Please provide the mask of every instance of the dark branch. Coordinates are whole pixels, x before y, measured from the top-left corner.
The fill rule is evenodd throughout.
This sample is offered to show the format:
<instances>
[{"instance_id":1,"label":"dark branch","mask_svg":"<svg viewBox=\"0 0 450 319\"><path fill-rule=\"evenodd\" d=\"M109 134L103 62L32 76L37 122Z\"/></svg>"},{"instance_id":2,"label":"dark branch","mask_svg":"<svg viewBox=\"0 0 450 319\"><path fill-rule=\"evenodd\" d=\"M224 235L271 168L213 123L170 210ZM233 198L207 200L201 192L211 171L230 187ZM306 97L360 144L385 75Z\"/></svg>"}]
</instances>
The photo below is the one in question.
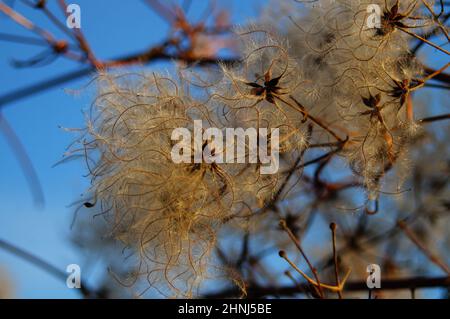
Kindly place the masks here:
<instances>
[{"instance_id":1,"label":"dark branch","mask_svg":"<svg viewBox=\"0 0 450 319\"><path fill-rule=\"evenodd\" d=\"M409 277L411 278L395 279L386 279L382 281L380 290L393 290L406 289L429 288L441 287L444 288L450 287L450 277L437 277L433 278L421 277ZM247 298L262 298L268 296L293 296L304 293L305 291L309 291L310 289L308 284L300 284L302 285L279 287L247 287ZM231 298L240 296L241 292L239 289L229 289L214 293L205 295L204 298ZM344 292L353 291L367 291L368 289L366 282L353 281L355 282L347 282L344 288Z\"/></svg>"},{"instance_id":2,"label":"dark branch","mask_svg":"<svg viewBox=\"0 0 450 319\"><path fill-rule=\"evenodd\" d=\"M67 278L68 274L62 270L56 267L36 256L12 244L0 239L0 248L12 254L29 262L39 268L43 270L56 278L65 282ZM91 298L96 297L97 294L87 288L85 284L81 281L80 289L76 289L86 298Z\"/></svg>"}]
</instances>

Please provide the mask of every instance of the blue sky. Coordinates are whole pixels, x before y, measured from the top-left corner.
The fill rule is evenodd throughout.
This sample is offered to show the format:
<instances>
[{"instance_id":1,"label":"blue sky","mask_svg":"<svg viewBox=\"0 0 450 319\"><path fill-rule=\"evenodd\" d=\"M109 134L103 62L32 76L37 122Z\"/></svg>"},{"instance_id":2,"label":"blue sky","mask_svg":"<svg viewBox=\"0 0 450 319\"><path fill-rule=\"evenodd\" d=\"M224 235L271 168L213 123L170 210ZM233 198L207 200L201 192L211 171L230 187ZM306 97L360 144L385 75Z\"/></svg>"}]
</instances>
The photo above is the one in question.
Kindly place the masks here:
<instances>
[{"instance_id":1,"label":"blue sky","mask_svg":"<svg viewBox=\"0 0 450 319\"><path fill-rule=\"evenodd\" d=\"M24 145L32 161L42 186L46 204L41 208L33 202L25 177L4 136L0 136L0 199L2 203L0 210L0 237L41 257L62 270L69 264L78 263L81 257L79 253L69 242L70 226L73 209L67 206L79 198L88 185L88 179L84 178L85 170L82 162L71 162L51 168L61 157L74 136L63 131L58 127L83 127L82 109L89 107L90 94L75 96L66 90L81 90L90 80L86 77L10 104L2 109L2 114L8 121ZM79 4L81 8L82 29L92 48L100 58L109 58L146 49L164 38L168 30L166 24L140 0L125 1L117 0L80 0L66 2ZM0 97L11 91L77 68L78 64L60 58L48 66L18 69L11 66L12 59L25 60L39 53L40 48L0 41ZM65 283L52 277L34 266L0 249L0 269L5 269L12 278L16 296L28 298L79 298L77 292L66 287ZM218 6L232 10L233 23L242 23L258 14L258 9L265 1L257 0L227 0L217 2ZM50 26L49 22L35 11L24 7L19 1L7 0L8 4L14 3L14 7L32 21L39 21L40 26L46 28ZM31 34L0 13L0 31L11 34L29 35ZM194 17L204 12L205 1L193 0L189 13ZM148 66L152 69L165 68L167 64L158 63ZM56 8L53 12L59 12L53 1L49 1L51 8ZM55 35L61 35L52 27Z\"/></svg>"}]
</instances>

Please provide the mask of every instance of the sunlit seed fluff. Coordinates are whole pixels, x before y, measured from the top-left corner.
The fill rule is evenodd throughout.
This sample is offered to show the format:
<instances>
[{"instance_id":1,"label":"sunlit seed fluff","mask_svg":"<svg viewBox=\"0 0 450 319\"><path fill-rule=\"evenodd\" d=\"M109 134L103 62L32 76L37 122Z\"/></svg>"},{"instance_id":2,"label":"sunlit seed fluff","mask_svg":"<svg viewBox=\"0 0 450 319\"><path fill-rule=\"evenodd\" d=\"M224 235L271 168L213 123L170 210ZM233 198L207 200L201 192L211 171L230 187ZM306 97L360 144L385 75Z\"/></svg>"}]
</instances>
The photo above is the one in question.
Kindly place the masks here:
<instances>
[{"instance_id":1,"label":"sunlit seed fluff","mask_svg":"<svg viewBox=\"0 0 450 319\"><path fill-rule=\"evenodd\" d=\"M367 27L367 6L373 4L380 6L383 13L391 9L396 1L372 0L341 0L337 1L320 1L320 5L306 9L293 1L287 9L281 7L282 14L274 14L272 5L270 20L262 18L261 24L237 30L237 35L241 40L240 49L241 63L233 66L222 65L212 81L193 78L188 81L154 74L102 74L98 80L99 89L91 110L85 136L80 139L92 179L91 194L109 223L114 237L133 247L140 261L139 271L152 287L164 295L192 297L202 281L217 270L210 254L217 242L218 235L224 224L233 224L251 231L250 219L269 205L282 184L287 172L301 155L306 158L306 149L315 144L317 148L333 147L363 184L371 201L378 198L385 173L392 165L407 167L408 145L421 132L408 114L409 88L418 84L423 71L421 65L408 51L408 36L384 22L382 31ZM174 163L170 155L174 142L170 137L175 128L193 129L193 120L201 120L205 127L232 128L276 128L280 130L281 169L277 174L263 175L259 172L260 163ZM414 7L415 1L401 1L399 11L420 14ZM192 93L190 85L195 82L198 91ZM267 221L260 218L253 228ZM279 16L285 20L272 21ZM407 20L412 25L419 22Z\"/></svg>"},{"instance_id":2,"label":"sunlit seed fluff","mask_svg":"<svg viewBox=\"0 0 450 319\"><path fill-rule=\"evenodd\" d=\"M116 75L104 74L98 79L99 91L92 109L87 133L90 138L84 142L92 178L91 192L111 226L112 235L135 248L142 262L140 269L152 287L167 295L191 296L193 290L206 275L211 250L216 240L216 229L227 215L231 213L233 186L226 177L226 172L211 169L210 164L175 164L171 158L171 150L174 143L171 139L172 131L177 128L191 128L193 118L202 107L182 90L182 85L171 79L159 75L129 74Z\"/></svg>"},{"instance_id":3,"label":"sunlit seed fluff","mask_svg":"<svg viewBox=\"0 0 450 319\"><path fill-rule=\"evenodd\" d=\"M304 145L304 128L300 126L302 118L296 110L283 102L305 82L301 71L296 62L289 54L289 43L271 32L267 26L263 25L259 26L254 25L249 27L236 30L241 46L242 63L235 66L222 66L222 80L215 85L212 94L212 99L228 121L228 125L245 128L252 127L257 128L280 129L280 153L301 149Z\"/></svg>"},{"instance_id":4,"label":"sunlit seed fluff","mask_svg":"<svg viewBox=\"0 0 450 319\"><path fill-rule=\"evenodd\" d=\"M291 94L305 105L310 114L322 119L331 128L348 137L348 141L340 154L346 157L354 172L362 176L369 191L377 191L380 174L402 151L413 133L411 121L406 117L407 97L402 86L405 82L412 86L422 73L421 66L409 53L408 42L410 36L396 29L381 33L375 28L369 27L367 23L370 13L367 9L370 5L377 5L381 10L383 22L385 13L393 7L396 1L329 1L323 0L311 5L292 2L280 7L273 2L268 13L267 23L273 22L273 16L281 17L277 23L290 44L289 55L295 62L296 68L303 74L306 81ZM415 1L400 1L399 12L417 16L422 16ZM379 112L363 101L371 98L379 97ZM414 26L424 22L406 17L404 23ZM316 134L313 138L319 137L324 143L329 141L329 134ZM278 8L286 14L274 15L273 8Z\"/></svg>"}]
</instances>

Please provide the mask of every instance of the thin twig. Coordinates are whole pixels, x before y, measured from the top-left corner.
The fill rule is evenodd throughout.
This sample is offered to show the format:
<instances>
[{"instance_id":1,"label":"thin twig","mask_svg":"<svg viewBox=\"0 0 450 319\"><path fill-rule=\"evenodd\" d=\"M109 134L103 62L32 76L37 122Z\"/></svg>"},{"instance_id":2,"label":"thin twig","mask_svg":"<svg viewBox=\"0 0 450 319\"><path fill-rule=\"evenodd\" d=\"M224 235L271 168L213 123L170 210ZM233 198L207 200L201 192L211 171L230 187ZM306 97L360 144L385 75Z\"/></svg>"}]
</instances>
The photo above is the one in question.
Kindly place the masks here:
<instances>
[{"instance_id":1,"label":"thin twig","mask_svg":"<svg viewBox=\"0 0 450 319\"><path fill-rule=\"evenodd\" d=\"M0 130L6 138L7 143L9 144L24 174L35 203L38 206L44 206L45 202L45 199L42 187L36 171L30 158L24 146L16 134L14 130L9 124L5 117L0 113Z\"/></svg>"},{"instance_id":2,"label":"thin twig","mask_svg":"<svg viewBox=\"0 0 450 319\"><path fill-rule=\"evenodd\" d=\"M313 274L318 285L319 293L322 299L324 297L323 290L322 292L320 281L318 276L317 271L312 265L302 248L299 241L295 235L292 232L288 226L285 220L280 220L279 224L284 231L286 232L297 248L306 262L308 266Z\"/></svg>"},{"instance_id":3,"label":"thin twig","mask_svg":"<svg viewBox=\"0 0 450 319\"><path fill-rule=\"evenodd\" d=\"M330 227L332 234L333 257L334 263L334 267L336 283L336 286L340 286L339 276L338 265L338 260L336 250L336 230L337 226L335 223L332 223L331 222ZM339 299L342 299L343 298L341 290L338 290L337 292Z\"/></svg>"}]
</instances>

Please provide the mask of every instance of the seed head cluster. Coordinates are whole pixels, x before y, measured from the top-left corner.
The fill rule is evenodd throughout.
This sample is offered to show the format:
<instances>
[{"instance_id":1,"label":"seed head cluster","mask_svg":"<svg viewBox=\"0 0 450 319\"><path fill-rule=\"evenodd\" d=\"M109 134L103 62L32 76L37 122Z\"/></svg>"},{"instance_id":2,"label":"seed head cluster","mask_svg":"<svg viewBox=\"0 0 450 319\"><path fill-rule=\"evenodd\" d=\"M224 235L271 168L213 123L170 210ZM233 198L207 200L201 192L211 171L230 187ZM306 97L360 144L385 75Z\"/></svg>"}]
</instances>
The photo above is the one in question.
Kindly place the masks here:
<instances>
[{"instance_id":1,"label":"seed head cluster","mask_svg":"<svg viewBox=\"0 0 450 319\"><path fill-rule=\"evenodd\" d=\"M238 228L252 220L260 222L293 166L306 151L314 148L337 154L362 184L368 199L377 199L386 169L395 165L419 130L408 112L411 92L422 85L423 70L420 63L409 50L408 35L398 28L428 27L417 1L409 0L339 0L335 1L319 1L319 5L305 7L290 1L273 1L259 22L247 27L236 29L241 61L232 65L220 64L218 70L193 74L180 69L175 76L151 73L103 73L97 79L98 90L89 115L85 133L79 140L93 182L89 192L95 205L110 224L111 235L134 249L139 259L139 275L146 278L150 286L165 295L190 297L195 296L202 281L227 271L216 266L213 250L221 231L227 224ZM175 128L193 128L194 120L201 120L205 127L230 128L278 128L280 132L280 169L276 174L264 175L259 172L260 163L173 163L170 153L175 142L170 139ZM371 5L377 5L382 11L379 27L370 27L371 12L366 9Z\"/></svg>"}]
</instances>

